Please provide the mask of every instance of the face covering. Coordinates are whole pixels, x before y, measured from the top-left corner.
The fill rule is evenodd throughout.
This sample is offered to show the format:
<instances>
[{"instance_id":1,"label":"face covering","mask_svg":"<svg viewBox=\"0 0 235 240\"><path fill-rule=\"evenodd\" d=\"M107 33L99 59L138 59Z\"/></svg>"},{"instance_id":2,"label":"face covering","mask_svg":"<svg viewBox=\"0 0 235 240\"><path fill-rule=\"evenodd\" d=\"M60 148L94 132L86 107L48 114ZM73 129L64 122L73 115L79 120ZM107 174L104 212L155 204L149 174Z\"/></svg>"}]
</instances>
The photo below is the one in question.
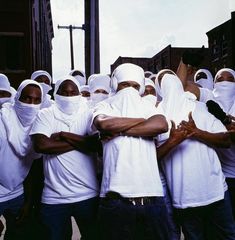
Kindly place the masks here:
<instances>
[{"instance_id":1,"label":"face covering","mask_svg":"<svg viewBox=\"0 0 235 240\"><path fill-rule=\"evenodd\" d=\"M206 88L210 90L213 90L213 81L212 81L209 79L202 78L196 81L196 83L200 85L202 88Z\"/></svg>"},{"instance_id":2,"label":"face covering","mask_svg":"<svg viewBox=\"0 0 235 240\"><path fill-rule=\"evenodd\" d=\"M150 102L155 106L157 102L157 97L151 94L148 94L148 95L141 97L144 99Z\"/></svg>"},{"instance_id":3,"label":"face covering","mask_svg":"<svg viewBox=\"0 0 235 240\"><path fill-rule=\"evenodd\" d=\"M234 82L222 81L223 82L219 82L215 83L213 92L215 97L215 99L221 106L225 112L228 112L234 102L235 98L235 84Z\"/></svg>"},{"instance_id":4,"label":"face covering","mask_svg":"<svg viewBox=\"0 0 235 240\"><path fill-rule=\"evenodd\" d=\"M55 100L56 104L60 111L66 114L71 115L75 112L77 112L78 111L81 100L81 96L80 95L76 96L63 96L56 94L55 96Z\"/></svg>"},{"instance_id":5,"label":"face covering","mask_svg":"<svg viewBox=\"0 0 235 240\"><path fill-rule=\"evenodd\" d=\"M16 101L14 107L18 117L21 123L24 127L32 124L40 108L40 104L29 104L18 101Z\"/></svg>"},{"instance_id":6,"label":"face covering","mask_svg":"<svg viewBox=\"0 0 235 240\"><path fill-rule=\"evenodd\" d=\"M1 108L3 104L7 102L11 102L11 97L3 97L5 98L0 98L0 108Z\"/></svg>"},{"instance_id":7,"label":"face covering","mask_svg":"<svg viewBox=\"0 0 235 240\"><path fill-rule=\"evenodd\" d=\"M102 101L108 98L109 95L108 94L100 93L91 93L91 96L90 97L93 102L97 103Z\"/></svg>"},{"instance_id":8,"label":"face covering","mask_svg":"<svg viewBox=\"0 0 235 240\"><path fill-rule=\"evenodd\" d=\"M43 90L43 94L44 96L53 88L51 86L45 83L40 83L41 86Z\"/></svg>"}]
</instances>

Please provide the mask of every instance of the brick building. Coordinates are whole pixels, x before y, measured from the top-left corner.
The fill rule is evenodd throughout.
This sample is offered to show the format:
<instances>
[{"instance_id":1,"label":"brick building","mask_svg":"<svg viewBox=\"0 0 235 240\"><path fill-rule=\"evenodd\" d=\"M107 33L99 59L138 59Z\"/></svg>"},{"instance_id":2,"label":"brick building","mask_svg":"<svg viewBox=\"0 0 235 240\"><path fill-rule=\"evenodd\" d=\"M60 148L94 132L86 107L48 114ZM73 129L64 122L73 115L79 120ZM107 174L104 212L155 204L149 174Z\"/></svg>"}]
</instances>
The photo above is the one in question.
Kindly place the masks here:
<instances>
[{"instance_id":1,"label":"brick building","mask_svg":"<svg viewBox=\"0 0 235 240\"><path fill-rule=\"evenodd\" d=\"M210 68L211 68L213 73L217 72L220 68L227 67L235 69L235 12L231 12L231 19L212 29L206 33L208 38L208 43L210 51L210 57L211 61Z\"/></svg>"},{"instance_id":2,"label":"brick building","mask_svg":"<svg viewBox=\"0 0 235 240\"><path fill-rule=\"evenodd\" d=\"M44 69L51 73L52 69L51 53L52 47L51 41L54 36L51 11L50 0L12 0L10 1L0 0L0 56L1 54L0 63L0 72L7 75L13 87L18 87L21 81L30 77L32 72L39 69Z\"/></svg>"},{"instance_id":3,"label":"brick building","mask_svg":"<svg viewBox=\"0 0 235 240\"><path fill-rule=\"evenodd\" d=\"M156 73L160 70L166 68L173 69L171 70L176 71L180 61L180 59L182 55L185 50L196 50L201 48L179 48L173 47L169 45L163 49L151 58L139 58L123 57L119 56L117 60L111 65L111 72L119 65L123 63L133 63L140 66L145 70L143 71L150 71L154 73ZM205 52L205 57L204 62L201 64L209 69L209 51L206 47Z\"/></svg>"}]
</instances>

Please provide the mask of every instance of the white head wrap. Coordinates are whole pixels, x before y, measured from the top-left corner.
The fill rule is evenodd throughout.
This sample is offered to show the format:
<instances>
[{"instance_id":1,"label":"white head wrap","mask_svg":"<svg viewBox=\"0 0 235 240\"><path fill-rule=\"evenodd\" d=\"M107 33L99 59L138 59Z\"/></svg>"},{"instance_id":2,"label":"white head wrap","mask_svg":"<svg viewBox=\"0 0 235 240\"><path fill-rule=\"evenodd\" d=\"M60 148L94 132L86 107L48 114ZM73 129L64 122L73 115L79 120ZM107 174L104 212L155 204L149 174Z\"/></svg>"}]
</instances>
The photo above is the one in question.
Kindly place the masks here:
<instances>
[{"instance_id":1,"label":"white head wrap","mask_svg":"<svg viewBox=\"0 0 235 240\"><path fill-rule=\"evenodd\" d=\"M216 82L217 79L219 75L223 72L229 72L234 78L235 80L235 71L231 69L227 68L223 68L216 73L215 77L215 81L213 93L215 101L219 103L219 104L226 113L230 113L229 112L235 101L235 82L231 82L227 81Z\"/></svg>"},{"instance_id":2,"label":"white head wrap","mask_svg":"<svg viewBox=\"0 0 235 240\"><path fill-rule=\"evenodd\" d=\"M233 69L229 68L222 68L224 69L220 69L216 74L214 79L215 83L219 75L223 72L229 72L234 78L235 80L235 71Z\"/></svg>"},{"instance_id":3,"label":"white head wrap","mask_svg":"<svg viewBox=\"0 0 235 240\"><path fill-rule=\"evenodd\" d=\"M161 97L162 97L161 88L159 85L159 79L160 75L161 75L165 72L169 72L169 71L173 73L175 76L175 74L172 70L168 69L163 69L161 70L157 73L157 74L155 78L155 83L158 95Z\"/></svg>"},{"instance_id":4,"label":"white head wrap","mask_svg":"<svg viewBox=\"0 0 235 240\"><path fill-rule=\"evenodd\" d=\"M209 70L205 69L200 69L195 73L194 78L194 82L200 85L201 87L206 88L212 90L213 90L214 84L213 77ZM202 78L197 80L196 78L199 73L203 73L208 77L206 78Z\"/></svg>"},{"instance_id":5,"label":"white head wrap","mask_svg":"<svg viewBox=\"0 0 235 240\"><path fill-rule=\"evenodd\" d=\"M144 72L142 68L134 64L129 63L125 63L120 65L113 71L111 79L111 85L112 89L116 92L119 83L127 81L133 81L139 84L140 86L139 93L141 96L144 92L145 86L145 79Z\"/></svg>"},{"instance_id":6,"label":"white head wrap","mask_svg":"<svg viewBox=\"0 0 235 240\"><path fill-rule=\"evenodd\" d=\"M108 93L110 93L110 77L108 75L96 74L92 74L88 79L88 84L90 89L90 93L94 93L97 89L102 89L106 91Z\"/></svg>"},{"instance_id":7,"label":"white head wrap","mask_svg":"<svg viewBox=\"0 0 235 240\"><path fill-rule=\"evenodd\" d=\"M80 94L75 96L62 96L58 94L57 93L58 90L61 84L65 81L69 80L73 82L78 88L78 89L80 93L80 85L78 81L72 76L68 75L62 79L57 81L55 85L54 98L55 96L55 106L53 106L55 118L63 122L67 125L69 126L74 123L73 122L77 121L77 116L78 112L84 110L86 103L86 99L83 98Z\"/></svg>"},{"instance_id":8,"label":"white head wrap","mask_svg":"<svg viewBox=\"0 0 235 240\"><path fill-rule=\"evenodd\" d=\"M73 70L68 74L72 76L79 82L80 86L85 85L86 85L86 77L85 72L77 69L75 69ZM80 72L83 76L77 75L74 76L72 75L76 72Z\"/></svg>"},{"instance_id":9,"label":"white head wrap","mask_svg":"<svg viewBox=\"0 0 235 240\"><path fill-rule=\"evenodd\" d=\"M175 75L169 74L165 74L162 79L161 82L161 86L162 100L159 105L158 105L160 109L162 109L164 114L169 120L173 120L176 124L177 125L183 120L188 120L188 114L195 109L196 104L194 100L188 98L187 94L184 91L183 86L179 78Z\"/></svg>"},{"instance_id":10,"label":"white head wrap","mask_svg":"<svg viewBox=\"0 0 235 240\"><path fill-rule=\"evenodd\" d=\"M31 79L34 80L39 76L44 76L48 77L48 78L50 82L51 85L52 81L52 78L50 74L46 71L42 70L38 70L34 72L33 72L31 76Z\"/></svg>"},{"instance_id":11,"label":"white head wrap","mask_svg":"<svg viewBox=\"0 0 235 240\"><path fill-rule=\"evenodd\" d=\"M83 91L91 92L90 91L89 85L82 85L80 88L81 93Z\"/></svg>"},{"instance_id":12,"label":"white head wrap","mask_svg":"<svg viewBox=\"0 0 235 240\"><path fill-rule=\"evenodd\" d=\"M69 80L73 82L78 87L79 93L80 91L80 86L81 86L79 82L75 79L76 78L70 75L68 75L59 80L55 83L54 94L54 98L55 96L56 95L58 90L60 86L64 81Z\"/></svg>"},{"instance_id":13,"label":"white head wrap","mask_svg":"<svg viewBox=\"0 0 235 240\"><path fill-rule=\"evenodd\" d=\"M150 71L145 71L144 74L146 78L149 78L153 73ZM147 75L148 75L148 76L147 77Z\"/></svg>"},{"instance_id":14,"label":"white head wrap","mask_svg":"<svg viewBox=\"0 0 235 240\"><path fill-rule=\"evenodd\" d=\"M11 90L10 83L6 75L2 74L0 74L0 90L6 91L10 93L11 93Z\"/></svg>"},{"instance_id":15,"label":"white head wrap","mask_svg":"<svg viewBox=\"0 0 235 240\"><path fill-rule=\"evenodd\" d=\"M152 86L156 91L156 87L154 82L149 78L145 78L145 87L148 86Z\"/></svg>"},{"instance_id":16,"label":"white head wrap","mask_svg":"<svg viewBox=\"0 0 235 240\"><path fill-rule=\"evenodd\" d=\"M0 98L0 108L3 106L1 105L8 102L12 102L14 100L13 95L14 97L12 90L11 86L10 88L10 83L6 75L2 74L0 74L0 90L9 92L10 94L11 92L11 97L8 97Z\"/></svg>"},{"instance_id":17,"label":"white head wrap","mask_svg":"<svg viewBox=\"0 0 235 240\"><path fill-rule=\"evenodd\" d=\"M18 89L15 97L15 101L14 105L10 104L5 104L2 109L2 120L6 130L8 140L14 150L18 156L23 157L27 155L32 150L31 145L31 140L29 136L30 131L33 123L40 108L40 104L34 105L36 104L28 104L20 102L19 99L24 88L29 85L35 85L39 87L42 93L42 87L36 81L32 80L24 80L20 85Z\"/></svg>"}]
</instances>

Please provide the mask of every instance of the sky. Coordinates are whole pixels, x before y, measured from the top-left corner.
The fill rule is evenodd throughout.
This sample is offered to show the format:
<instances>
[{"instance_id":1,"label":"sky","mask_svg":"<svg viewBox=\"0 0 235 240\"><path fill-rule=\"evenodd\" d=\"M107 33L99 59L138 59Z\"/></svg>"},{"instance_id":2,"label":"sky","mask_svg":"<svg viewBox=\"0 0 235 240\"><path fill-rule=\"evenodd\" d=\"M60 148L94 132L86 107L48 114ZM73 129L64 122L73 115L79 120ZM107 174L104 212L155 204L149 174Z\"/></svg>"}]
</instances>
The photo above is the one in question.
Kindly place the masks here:
<instances>
[{"instance_id":1,"label":"sky","mask_svg":"<svg viewBox=\"0 0 235 240\"><path fill-rule=\"evenodd\" d=\"M100 59L101 73L110 73L110 66L119 56L126 57L151 57L170 44L174 47L200 47L203 45L208 46L208 42L206 32L226 21L231 18L231 12L235 10L235 0L125 0L99 0L100 30ZM52 41L53 51L52 49L53 77L54 81L69 73L71 65L70 56L69 31L57 28L58 25L67 25L82 26L84 23L84 0L51 0L52 13L54 30L54 38ZM74 60L76 69L84 70L84 30L73 30Z\"/></svg>"}]
</instances>

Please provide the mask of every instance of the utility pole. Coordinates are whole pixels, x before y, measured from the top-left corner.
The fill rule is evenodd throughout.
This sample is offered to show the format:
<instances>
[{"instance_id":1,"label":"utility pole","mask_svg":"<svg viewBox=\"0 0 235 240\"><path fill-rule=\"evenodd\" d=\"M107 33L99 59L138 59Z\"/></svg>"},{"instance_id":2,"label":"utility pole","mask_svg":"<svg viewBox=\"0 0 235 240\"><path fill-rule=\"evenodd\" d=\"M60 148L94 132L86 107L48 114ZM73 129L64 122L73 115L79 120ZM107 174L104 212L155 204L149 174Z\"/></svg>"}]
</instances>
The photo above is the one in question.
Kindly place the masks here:
<instances>
[{"instance_id":1,"label":"utility pole","mask_svg":"<svg viewBox=\"0 0 235 240\"><path fill-rule=\"evenodd\" d=\"M74 29L78 29L85 30L85 25L82 25L82 27L69 25L70 26L62 26L58 25L58 29L69 29L70 35L70 45L71 61L71 70L75 69L74 68L74 60L73 45L73 37L72 33Z\"/></svg>"}]
</instances>

